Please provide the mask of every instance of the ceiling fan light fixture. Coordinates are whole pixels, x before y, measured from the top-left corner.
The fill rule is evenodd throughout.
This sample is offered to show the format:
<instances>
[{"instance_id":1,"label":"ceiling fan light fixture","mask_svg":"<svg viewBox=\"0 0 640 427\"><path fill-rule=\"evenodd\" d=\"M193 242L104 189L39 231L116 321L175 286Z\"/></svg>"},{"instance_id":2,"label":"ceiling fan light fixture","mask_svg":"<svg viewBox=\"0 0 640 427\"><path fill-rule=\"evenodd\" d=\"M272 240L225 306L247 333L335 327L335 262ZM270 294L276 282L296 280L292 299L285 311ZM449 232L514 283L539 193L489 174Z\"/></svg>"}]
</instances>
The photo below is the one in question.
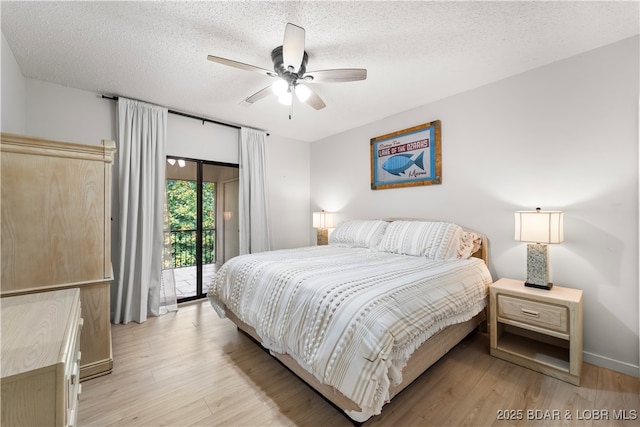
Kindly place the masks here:
<instances>
[{"instance_id":1,"label":"ceiling fan light fixture","mask_svg":"<svg viewBox=\"0 0 640 427\"><path fill-rule=\"evenodd\" d=\"M309 88L302 84L298 84L297 86L296 84L295 90L296 96L300 102L306 102L311 94L311 92Z\"/></svg>"},{"instance_id":2,"label":"ceiling fan light fixture","mask_svg":"<svg viewBox=\"0 0 640 427\"><path fill-rule=\"evenodd\" d=\"M277 79L271 86L273 93L279 97L287 93L289 86L287 82L285 80L281 79Z\"/></svg>"},{"instance_id":3,"label":"ceiling fan light fixture","mask_svg":"<svg viewBox=\"0 0 640 427\"><path fill-rule=\"evenodd\" d=\"M305 29L291 23L286 23L284 38L282 45L275 47L271 52L271 60L273 64L273 71L236 61L212 55L207 56L208 60L227 66L258 73L275 78L274 82L243 100L248 104L252 104L272 93L277 97L280 103L290 107L289 117L291 120L293 93L295 92L298 100L319 111L327 106L321 98L307 83L332 83L349 82L367 79L367 70L358 68L330 69L318 70L307 73L308 54L305 50Z\"/></svg>"},{"instance_id":4,"label":"ceiling fan light fixture","mask_svg":"<svg viewBox=\"0 0 640 427\"><path fill-rule=\"evenodd\" d=\"M292 104L292 93L289 91L288 91L283 94L279 96L278 100L281 104L289 106Z\"/></svg>"}]
</instances>

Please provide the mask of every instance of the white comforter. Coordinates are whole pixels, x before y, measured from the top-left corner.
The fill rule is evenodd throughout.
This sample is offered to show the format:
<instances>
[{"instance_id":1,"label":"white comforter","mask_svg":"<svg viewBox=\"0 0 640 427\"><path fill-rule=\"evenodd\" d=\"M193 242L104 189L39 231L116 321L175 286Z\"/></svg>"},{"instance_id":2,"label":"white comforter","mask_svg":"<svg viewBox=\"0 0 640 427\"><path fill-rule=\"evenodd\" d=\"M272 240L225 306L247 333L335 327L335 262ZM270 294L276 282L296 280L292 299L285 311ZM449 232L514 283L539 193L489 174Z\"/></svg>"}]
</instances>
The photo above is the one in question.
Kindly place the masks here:
<instances>
[{"instance_id":1,"label":"white comforter","mask_svg":"<svg viewBox=\"0 0 640 427\"><path fill-rule=\"evenodd\" d=\"M240 319L254 328L266 347L274 352L287 353L319 380L334 387L361 407L366 417L380 413L381 408L388 399L390 385L401 382L401 372L412 352L431 336L446 326L469 320L486 306L487 287L491 282L490 272L480 259L432 261L425 258L387 253L363 248L350 248L331 245L260 253L233 258L222 266L208 290L208 295L213 307L222 318L229 309Z\"/></svg>"}]
</instances>

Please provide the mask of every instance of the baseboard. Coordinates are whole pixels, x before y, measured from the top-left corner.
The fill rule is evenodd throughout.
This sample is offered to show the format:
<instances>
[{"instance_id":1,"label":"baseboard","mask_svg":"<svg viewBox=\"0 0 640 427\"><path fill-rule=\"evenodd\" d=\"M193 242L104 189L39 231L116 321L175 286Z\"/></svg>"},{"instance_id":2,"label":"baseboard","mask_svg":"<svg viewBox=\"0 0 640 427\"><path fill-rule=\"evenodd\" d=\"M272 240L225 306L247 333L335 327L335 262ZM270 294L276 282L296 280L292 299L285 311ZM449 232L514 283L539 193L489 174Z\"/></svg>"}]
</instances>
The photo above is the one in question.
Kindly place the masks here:
<instances>
[{"instance_id":1,"label":"baseboard","mask_svg":"<svg viewBox=\"0 0 640 427\"><path fill-rule=\"evenodd\" d=\"M640 366L631 364L584 351L583 354L583 360L588 363L619 372L628 375L635 377L640 377Z\"/></svg>"}]
</instances>

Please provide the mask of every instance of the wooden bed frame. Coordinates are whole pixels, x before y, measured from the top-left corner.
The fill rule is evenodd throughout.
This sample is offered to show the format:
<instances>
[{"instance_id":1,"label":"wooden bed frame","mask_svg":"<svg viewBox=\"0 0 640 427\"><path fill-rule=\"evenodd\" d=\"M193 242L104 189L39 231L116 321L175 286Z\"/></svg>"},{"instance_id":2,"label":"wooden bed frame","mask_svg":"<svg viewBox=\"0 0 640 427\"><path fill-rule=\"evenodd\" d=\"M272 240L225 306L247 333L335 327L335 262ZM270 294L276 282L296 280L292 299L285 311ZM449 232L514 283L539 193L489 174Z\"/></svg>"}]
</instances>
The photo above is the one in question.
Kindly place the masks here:
<instances>
[{"instance_id":1,"label":"wooden bed frame","mask_svg":"<svg viewBox=\"0 0 640 427\"><path fill-rule=\"evenodd\" d=\"M427 340L415 351L402 371L403 379L401 383L390 388L390 400L409 385L470 333L484 323L487 317L485 309L468 321L450 326L440 331ZM331 386L322 383L302 367L288 354L271 352L269 353L319 393L336 406L341 409L356 422L363 422L367 419L354 419L348 412L362 412L360 406ZM227 318L231 320L242 331L254 339L258 343L262 342L254 328L240 320L231 310L225 309ZM472 255L483 260L488 266L488 244L486 235L473 231L482 238L481 248Z\"/></svg>"}]
</instances>

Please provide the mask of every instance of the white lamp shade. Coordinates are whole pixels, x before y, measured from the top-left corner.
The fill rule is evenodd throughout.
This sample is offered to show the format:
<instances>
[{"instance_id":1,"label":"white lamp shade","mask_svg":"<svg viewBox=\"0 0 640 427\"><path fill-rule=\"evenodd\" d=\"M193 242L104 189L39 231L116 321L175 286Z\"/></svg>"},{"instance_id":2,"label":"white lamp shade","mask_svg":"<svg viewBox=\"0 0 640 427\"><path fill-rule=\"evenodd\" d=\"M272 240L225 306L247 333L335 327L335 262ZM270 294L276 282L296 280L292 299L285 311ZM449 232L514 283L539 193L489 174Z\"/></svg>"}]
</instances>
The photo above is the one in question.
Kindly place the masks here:
<instances>
[{"instance_id":1,"label":"white lamp shade","mask_svg":"<svg viewBox=\"0 0 640 427\"><path fill-rule=\"evenodd\" d=\"M551 243L560 243L564 240L563 229L563 212L559 211L519 211L515 213L515 240L519 241L548 244Z\"/></svg>"},{"instance_id":2,"label":"white lamp shade","mask_svg":"<svg viewBox=\"0 0 640 427\"><path fill-rule=\"evenodd\" d=\"M309 88L302 84L298 84L295 88L296 97L297 97L300 102L306 102L309 97L311 94L311 92Z\"/></svg>"},{"instance_id":3,"label":"white lamp shade","mask_svg":"<svg viewBox=\"0 0 640 427\"><path fill-rule=\"evenodd\" d=\"M324 211L320 212L313 212L313 228L334 228L334 220L332 212L327 212Z\"/></svg>"},{"instance_id":4,"label":"white lamp shade","mask_svg":"<svg viewBox=\"0 0 640 427\"><path fill-rule=\"evenodd\" d=\"M278 79L273 83L271 87L274 94L278 96L278 97L283 95L287 92L288 88L289 87L287 82L286 81L282 79Z\"/></svg>"}]
</instances>

